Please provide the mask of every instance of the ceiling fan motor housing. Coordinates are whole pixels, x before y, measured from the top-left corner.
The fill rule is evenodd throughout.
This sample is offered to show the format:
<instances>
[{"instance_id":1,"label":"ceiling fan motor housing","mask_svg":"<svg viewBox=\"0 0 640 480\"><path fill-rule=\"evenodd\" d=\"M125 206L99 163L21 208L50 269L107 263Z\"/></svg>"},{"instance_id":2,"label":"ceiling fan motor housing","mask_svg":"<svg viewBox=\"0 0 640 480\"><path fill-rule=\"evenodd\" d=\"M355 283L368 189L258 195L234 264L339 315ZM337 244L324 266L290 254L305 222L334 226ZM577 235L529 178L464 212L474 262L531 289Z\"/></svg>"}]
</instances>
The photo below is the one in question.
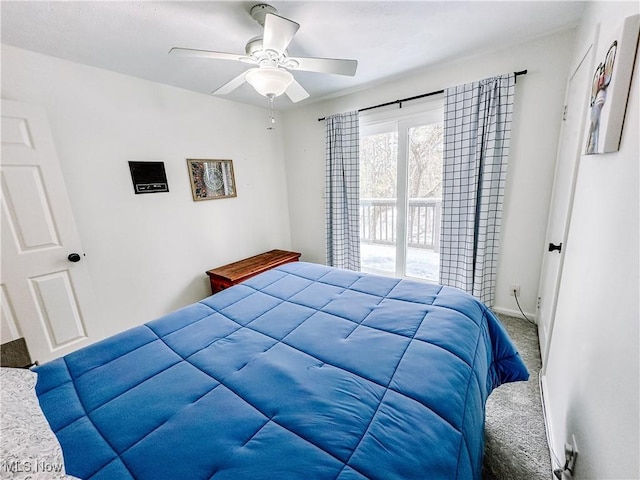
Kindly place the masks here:
<instances>
[{"instance_id":1,"label":"ceiling fan motor housing","mask_svg":"<svg viewBox=\"0 0 640 480\"><path fill-rule=\"evenodd\" d=\"M272 50L264 50L263 45L263 36L258 36L249 40L245 47L245 51L247 56L247 62L250 63L256 62L261 66L278 67L278 66L291 69L296 69L300 63L293 59L287 57L287 53L286 49L282 54L278 55L278 53Z\"/></svg>"},{"instance_id":2,"label":"ceiling fan motor housing","mask_svg":"<svg viewBox=\"0 0 640 480\"><path fill-rule=\"evenodd\" d=\"M258 53L263 51L263 38L262 35L251 38L245 46L245 51L248 56L253 56L258 54Z\"/></svg>"}]
</instances>

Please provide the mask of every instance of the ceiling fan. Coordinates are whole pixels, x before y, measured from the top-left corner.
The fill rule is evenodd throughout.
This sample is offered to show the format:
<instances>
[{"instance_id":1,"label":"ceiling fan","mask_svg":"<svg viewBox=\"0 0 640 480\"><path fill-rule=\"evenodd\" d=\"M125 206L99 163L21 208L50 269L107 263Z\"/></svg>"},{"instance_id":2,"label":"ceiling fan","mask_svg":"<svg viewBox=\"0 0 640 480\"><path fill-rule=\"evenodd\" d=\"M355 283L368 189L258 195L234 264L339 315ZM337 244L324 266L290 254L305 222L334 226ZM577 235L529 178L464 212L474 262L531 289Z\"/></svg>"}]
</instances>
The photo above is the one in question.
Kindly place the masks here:
<instances>
[{"instance_id":1,"label":"ceiling fan","mask_svg":"<svg viewBox=\"0 0 640 480\"><path fill-rule=\"evenodd\" d=\"M277 15L277 9L267 4L257 4L250 9L250 16L264 28L263 35L250 39L246 45L244 54L237 54L177 47L172 48L168 53L177 55L239 61L256 66L247 70L212 92L215 95L224 95L232 92L246 81L259 93L269 98L272 105L273 98L285 93L293 103L309 97L309 93L296 81L290 71L305 71L352 76L356 74L357 60L304 57L293 57L288 55L287 48L300 27L298 23Z\"/></svg>"}]
</instances>

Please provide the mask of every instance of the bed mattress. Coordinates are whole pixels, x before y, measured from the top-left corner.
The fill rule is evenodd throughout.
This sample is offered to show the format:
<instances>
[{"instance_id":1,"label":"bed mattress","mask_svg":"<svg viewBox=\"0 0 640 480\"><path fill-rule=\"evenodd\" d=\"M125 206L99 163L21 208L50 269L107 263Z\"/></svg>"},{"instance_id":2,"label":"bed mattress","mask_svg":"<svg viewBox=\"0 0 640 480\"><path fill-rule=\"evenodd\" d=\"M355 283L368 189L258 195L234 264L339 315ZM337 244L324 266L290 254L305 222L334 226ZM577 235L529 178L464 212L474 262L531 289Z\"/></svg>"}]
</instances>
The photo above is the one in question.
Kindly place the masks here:
<instances>
[{"instance_id":1,"label":"bed mattress","mask_svg":"<svg viewBox=\"0 0 640 480\"><path fill-rule=\"evenodd\" d=\"M485 402L490 392L501 383L528 379L528 373L510 339L492 312L468 294L453 288L336 269L298 261L274 269L164 317L132 329L38 367L37 395L44 413L61 444L67 473L83 479L313 479L317 480L472 479L481 477Z\"/></svg>"}]
</instances>

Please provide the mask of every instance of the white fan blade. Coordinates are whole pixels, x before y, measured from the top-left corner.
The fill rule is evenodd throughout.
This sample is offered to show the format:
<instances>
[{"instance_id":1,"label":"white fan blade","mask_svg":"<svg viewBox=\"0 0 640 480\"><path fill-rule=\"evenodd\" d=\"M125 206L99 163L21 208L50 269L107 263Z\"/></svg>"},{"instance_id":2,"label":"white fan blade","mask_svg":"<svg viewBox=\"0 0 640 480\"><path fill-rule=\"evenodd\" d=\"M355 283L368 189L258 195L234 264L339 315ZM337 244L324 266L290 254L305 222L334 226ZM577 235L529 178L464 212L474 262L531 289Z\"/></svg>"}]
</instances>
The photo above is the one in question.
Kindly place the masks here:
<instances>
[{"instance_id":1,"label":"white fan blade","mask_svg":"<svg viewBox=\"0 0 640 480\"><path fill-rule=\"evenodd\" d=\"M268 13L265 18L263 40L263 46L264 50L274 50L280 54L284 53L287 47L300 27L298 23L292 21L274 14Z\"/></svg>"},{"instance_id":2,"label":"white fan blade","mask_svg":"<svg viewBox=\"0 0 640 480\"><path fill-rule=\"evenodd\" d=\"M294 79L285 92L292 102L296 103L309 97L309 93Z\"/></svg>"},{"instance_id":3,"label":"white fan blade","mask_svg":"<svg viewBox=\"0 0 640 480\"><path fill-rule=\"evenodd\" d=\"M323 73L337 74L342 75L351 76L355 75L358 63L356 60L321 58L299 57L287 57L287 60L291 60L297 63L297 66L285 66L294 70L299 70Z\"/></svg>"},{"instance_id":4,"label":"white fan blade","mask_svg":"<svg viewBox=\"0 0 640 480\"><path fill-rule=\"evenodd\" d=\"M227 60L246 61L251 60L245 55L241 55L221 52L184 48L179 47L175 47L170 49L169 54L176 55L194 57L201 57L206 58Z\"/></svg>"},{"instance_id":5,"label":"white fan blade","mask_svg":"<svg viewBox=\"0 0 640 480\"><path fill-rule=\"evenodd\" d=\"M249 69L231 80L211 93L214 95L225 95L230 93L241 85L245 82L245 77L248 72L253 69Z\"/></svg>"}]
</instances>

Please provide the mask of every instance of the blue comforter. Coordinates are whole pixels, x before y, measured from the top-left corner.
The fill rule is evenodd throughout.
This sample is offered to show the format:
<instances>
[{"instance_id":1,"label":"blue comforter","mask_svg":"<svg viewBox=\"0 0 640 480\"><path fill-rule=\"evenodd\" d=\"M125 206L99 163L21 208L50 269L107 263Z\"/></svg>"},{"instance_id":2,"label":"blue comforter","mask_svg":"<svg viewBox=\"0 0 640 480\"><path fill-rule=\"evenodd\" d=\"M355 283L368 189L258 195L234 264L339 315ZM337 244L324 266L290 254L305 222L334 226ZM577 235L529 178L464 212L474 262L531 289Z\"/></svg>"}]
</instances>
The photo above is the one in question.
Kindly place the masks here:
<instances>
[{"instance_id":1,"label":"blue comforter","mask_svg":"<svg viewBox=\"0 0 640 480\"><path fill-rule=\"evenodd\" d=\"M67 473L85 479L270 479L356 480L365 479L467 479L481 477L485 401L491 390L502 383L528 379L528 372L500 323L486 307L458 289L340 270L299 261L274 269L183 309L38 367L37 393L44 412L62 446Z\"/></svg>"}]
</instances>

